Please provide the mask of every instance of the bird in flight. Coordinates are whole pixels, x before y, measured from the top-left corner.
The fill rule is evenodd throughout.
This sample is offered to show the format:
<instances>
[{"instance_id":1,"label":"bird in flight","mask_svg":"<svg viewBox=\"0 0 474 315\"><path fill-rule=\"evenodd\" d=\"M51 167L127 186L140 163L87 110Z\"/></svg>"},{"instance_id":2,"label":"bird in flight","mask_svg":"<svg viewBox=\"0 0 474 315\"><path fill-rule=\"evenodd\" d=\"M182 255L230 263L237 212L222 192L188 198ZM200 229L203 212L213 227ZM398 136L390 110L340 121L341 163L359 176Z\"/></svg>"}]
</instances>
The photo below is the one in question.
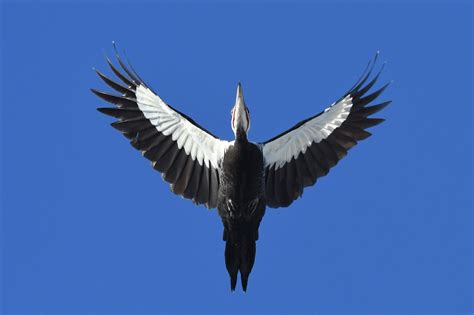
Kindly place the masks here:
<instances>
[{"instance_id":1,"label":"bird in flight","mask_svg":"<svg viewBox=\"0 0 474 315\"><path fill-rule=\"evenodd\" d=\"M381 123L384 119L369 117L388 105L390 100L375 105L371 104L385 89L389 84L369 93L382 72L383 65L377 75L372 75L378 54L368 64L362 76L343 96L320 113L304 120L270 140L261 143L249 142L250 112L245 102L241 83L237 87L235 104L231 112L231 127L235 135L234 141L222 140L199 125L192 119L162 100L141 78L129 63L125 64L115 49L118 67L107 58L107 62L116 78L112 79L95 69L100 78L117 93L109 93L92 89L93 94L116 106L112 108L97 108L100 112L118 119L111 125L129 139L132 146L151 162L154 169L161 173L164 180L169 183L172 192L209 208L216 208L223 224L223 239L226 243L225 250L225 264L230 277L231 291L235 290L239 271L243 290L247 290L248 279L254 264L259 226L267 208L287 207L303 193L304 188L315 184L318 178L324 176L346 155L348 150L371 135L366 129Z\"/></svg>"}]
</instances>

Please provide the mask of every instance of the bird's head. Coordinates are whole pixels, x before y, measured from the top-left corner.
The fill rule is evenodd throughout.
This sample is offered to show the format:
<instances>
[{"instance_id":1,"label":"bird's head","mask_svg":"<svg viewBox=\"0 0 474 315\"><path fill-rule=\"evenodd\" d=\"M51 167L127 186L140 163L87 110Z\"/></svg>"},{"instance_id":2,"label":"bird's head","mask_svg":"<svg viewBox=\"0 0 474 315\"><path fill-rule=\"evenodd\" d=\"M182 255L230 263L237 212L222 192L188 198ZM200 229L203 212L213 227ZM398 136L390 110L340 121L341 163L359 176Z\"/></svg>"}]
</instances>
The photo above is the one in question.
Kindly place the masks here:
<instances>
[{"instance_id":1,"label":"bird's head","mask_svg":"<svg viewBox=\"0 0 474 315\"><path fill-rule=\"evenodd\" d=\"M250 127L250 113L246 105L244 100L242 87L240 83L238 83L235 104L231 112L231 123L232 129L236 137L247 135L248 131Z\"/></svg>"}]
</instances>

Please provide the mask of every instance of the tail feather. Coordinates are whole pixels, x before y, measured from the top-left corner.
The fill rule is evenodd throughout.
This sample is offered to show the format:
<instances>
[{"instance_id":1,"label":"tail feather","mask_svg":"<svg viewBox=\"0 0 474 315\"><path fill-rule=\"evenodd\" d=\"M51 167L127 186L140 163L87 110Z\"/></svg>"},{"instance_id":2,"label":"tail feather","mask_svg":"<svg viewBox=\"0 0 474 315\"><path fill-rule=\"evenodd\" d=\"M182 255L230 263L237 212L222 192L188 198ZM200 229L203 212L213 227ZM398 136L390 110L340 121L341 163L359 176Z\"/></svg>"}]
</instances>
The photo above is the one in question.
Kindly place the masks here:
<instances>
[{"instance_id":1,"label":"tail feather","mask_svg":"<svg viewBox=\"0 0 474 315\"><path fill-rule=\"evenodd\" d=\"M240 259L238 250L238 246L230 241L227 241L226 244L225 255L225 259L227 270L229 274L231 282L231 291L234 291L236 286L237 280L238 270L239 272Z\"/></svg>"},{"instance_id":2,"label":"tail feather","mask_svg":"<svg viewBox=\"0 0 474 315\"><path fill-rule=\"evenodd\" d=\"M238 272L240 271L242 287L244 291L247 291L248 279L253 267L255 259L256 251L256 244L255 240L248 240L244 242L233 242L229 239L226 243L225 258L226 266L230 277L231 283L231 290L234 291L236 286Z\"/></svg>"},{"instance_id":3,"label":"tail feather","mask_svg":"<svg viewBox=\"0 0 474 315\"><path fill-rule=\"evenodd\" d=\"M240 270L242 287L246 293L247 290L248 279L253 267L255 259L256 251L256 245L255 241L248 241L242 245L240 252L241 261L239 269Z\"/></svg>"}]
</instances>

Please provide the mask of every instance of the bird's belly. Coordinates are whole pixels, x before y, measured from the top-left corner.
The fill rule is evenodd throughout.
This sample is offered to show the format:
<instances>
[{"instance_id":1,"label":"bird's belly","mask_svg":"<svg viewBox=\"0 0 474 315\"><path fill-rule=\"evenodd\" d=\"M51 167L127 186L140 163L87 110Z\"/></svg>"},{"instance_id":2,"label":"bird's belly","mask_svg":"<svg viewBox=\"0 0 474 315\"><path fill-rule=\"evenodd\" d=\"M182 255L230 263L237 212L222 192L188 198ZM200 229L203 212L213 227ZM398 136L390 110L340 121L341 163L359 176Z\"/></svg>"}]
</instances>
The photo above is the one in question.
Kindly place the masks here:
<instances>
[{"instance_id":1,"label":"bird's belly","mask_svg":"<svg viewBox=\"0 0 474 315\"><path fill-rule=\"evenodd\" d=\"M259 167L259 163L252 164L244 163L246 161L238 161L241 163L234 163L230 168L223 168L220 175L221 183L221 193L229 198L232 198L240 201L251 200L264 194L264 176L263 167Z\"/></svg>"},{"instance_id":2,"label":"bird's belly","mask_svg":"<svg viewBox=\"0 0 474 315\"><path fill-rule=\"evenodd\" d=\"M244 159L239 161L234 161L227 167L223 167L220 176L220 188L218 200L218 206L219 214L224 218L237 218L250 219L256 216L261 216L261 213L265 207L264 194L264 179L263 164L258 161L252 161L252 163Z\"/></svg>"}]
</instances>

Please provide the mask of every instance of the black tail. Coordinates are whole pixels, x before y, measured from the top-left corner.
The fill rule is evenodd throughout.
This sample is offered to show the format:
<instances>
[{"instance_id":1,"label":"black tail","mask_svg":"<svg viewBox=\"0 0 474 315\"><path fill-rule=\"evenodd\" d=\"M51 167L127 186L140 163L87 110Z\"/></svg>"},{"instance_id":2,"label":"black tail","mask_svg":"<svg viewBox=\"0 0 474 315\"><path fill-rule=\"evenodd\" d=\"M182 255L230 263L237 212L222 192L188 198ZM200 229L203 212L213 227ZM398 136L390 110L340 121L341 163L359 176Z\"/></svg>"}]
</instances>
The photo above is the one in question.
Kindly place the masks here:
<instances>
[{"instance_id":1,"label":"black tail","mask_svg":"<svg viewBox=\"0 0 474 315\"><path fill-rule=\"evenodd\" d=\"M249 276L252 270L254 264L256 253L256 243L254 240L243 243L240 252L241 259L240 270L242 287L245 292L247 289L247 285Z\"/></svg>"},{"instance_id":2,"label":"black tail","mask_svg":"<svg viewBox=\"0 0 474 315\"><path fill-rule=\"evenodd\" d=\"M256 253L256 244L255 240L248 240L236 242L230 240L226 241L225 259L226 265L231 281L231 290L234 291L236 286L238 272L240 271L242 287L245 292L247 289L248 279L253 267L255 259Z\"/></svg>"},{"instance_id":3,"label":"black tail","mask_svg":"<svg viewBox=\"0 0 474 315\"><path fill-rule=\"evenodd\" d=\"M233 243L232 241L228 240L227 242L226 240L225 259L226 265L231 281L231 290L234 291L236 286L237 280L237 275L239 270L240 260L238 245Z\"/></svg>"}]
</instances>

